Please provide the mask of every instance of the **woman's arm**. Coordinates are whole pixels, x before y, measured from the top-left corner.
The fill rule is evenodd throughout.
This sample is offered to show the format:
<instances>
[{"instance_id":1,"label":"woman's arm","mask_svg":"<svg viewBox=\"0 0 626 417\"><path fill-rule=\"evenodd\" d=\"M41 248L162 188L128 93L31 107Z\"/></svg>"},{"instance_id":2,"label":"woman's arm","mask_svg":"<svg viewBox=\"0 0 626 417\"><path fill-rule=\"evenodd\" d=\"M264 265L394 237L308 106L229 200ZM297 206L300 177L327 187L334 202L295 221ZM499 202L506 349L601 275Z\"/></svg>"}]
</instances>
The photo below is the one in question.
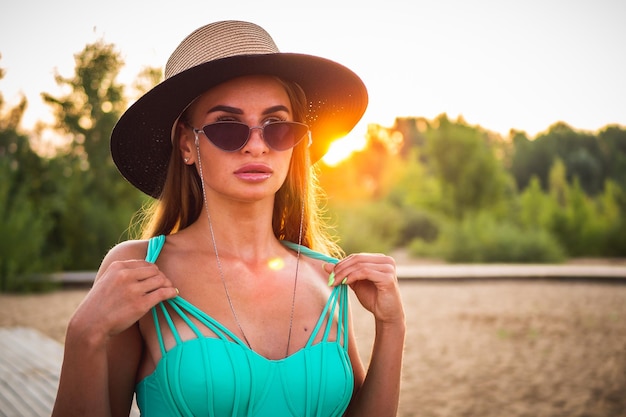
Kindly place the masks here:
<instances>
[{"instance_id":1,"label":"woman's arm","mask_svg":"<svg viewBox=\"0 0 626 417\"><path fill-rule=\"evenodd\" d=\"M352 362L355 373L355 392L346 415L363 417L370 416L381 417L396 416L399 402L402 361L406 328L405 317L393 259L387 256L372 254L361 254L350 256L336 265L331 272L328 265L326 271L335 273L335 285L345 281L354 291L361 304L375 316L376 333L370 362L366 375L359 360L353 332L350 333L351 358L358 358Z\"/></svg>"},{"instance_id":2,"label":"woman's arm","mask_svg":"<svg viewBox=\"0 0 626 417\"><path fill-rule=\"evenodd\" d=\"M109 416L128 415L132 400L135 379L142 353L143 343L136 322L160 301L176 296L176 290L171 283L153 264L138 260L145 256L146 244L139 242L128 242L116 247L105 257L93 287L79 306L69 322L66 336L64 358L58 392L52 416Z\"/></svg>"}]
</instances>

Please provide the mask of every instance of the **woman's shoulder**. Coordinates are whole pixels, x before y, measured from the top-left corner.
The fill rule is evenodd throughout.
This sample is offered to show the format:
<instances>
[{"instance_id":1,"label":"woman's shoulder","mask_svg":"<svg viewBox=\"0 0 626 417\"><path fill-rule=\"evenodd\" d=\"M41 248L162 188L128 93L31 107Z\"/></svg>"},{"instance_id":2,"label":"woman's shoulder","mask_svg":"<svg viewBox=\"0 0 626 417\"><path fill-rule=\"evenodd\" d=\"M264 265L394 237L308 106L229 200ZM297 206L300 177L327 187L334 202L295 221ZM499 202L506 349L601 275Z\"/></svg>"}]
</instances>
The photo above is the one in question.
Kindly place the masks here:
<instances>
[{"instance_id":1,"label":"woman's shoulder","mask_svg":"<svg viewBox=\"0 0 626 417\"><path fill-rule=\"evenodd\" d=\"M117 244L111 248L105 256L102 263L102 268L105 268L112 263L117 261L138 260L143 260L145 259L148 247L148 240L128 240Z\"/></svg>"},{"instance_id":2,"label":"woman's shoulder","mask_svg":"<svg viewBox=\"0 0 626 417\"><path fill-rule=\"evenodd\" d=\"M130 240L124 241L116 245L111 249L107 255L110 255L116 257L131 259L143 259L145 258L149 240L145 239L139 240Z\"/></svg>"}]
</instances>

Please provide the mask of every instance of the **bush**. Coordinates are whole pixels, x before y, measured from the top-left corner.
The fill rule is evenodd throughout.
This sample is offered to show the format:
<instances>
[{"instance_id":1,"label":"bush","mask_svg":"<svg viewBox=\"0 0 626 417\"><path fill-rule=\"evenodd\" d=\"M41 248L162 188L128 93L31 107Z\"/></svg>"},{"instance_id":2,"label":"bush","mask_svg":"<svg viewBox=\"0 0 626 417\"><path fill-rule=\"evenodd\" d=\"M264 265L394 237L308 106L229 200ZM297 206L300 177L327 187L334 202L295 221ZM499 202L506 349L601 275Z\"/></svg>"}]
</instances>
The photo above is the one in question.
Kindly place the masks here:
<instances>
[{"instance_id":1,"label":"bush","mask_svg":"<svg viewBox=\"0 0 626 417\"><path fill-rule=\"evenodd\" d=\"M391 204L383 202L369 203L361 205L344 205L340 207L334 207L330 210L332 218L337 222L336 230L339 243L347 254L360 252L387 253L396 247L400 239L403 222L400 209Z\"/></svg>"},{"instance_id":2,"label":"bush","mask_svg":"<svg viewBox=\"0 0 626 417\"><path fill-rule=\"evenodd\" d=\"M436 243L430 255L438 254L449 262L490 263L500 262L507 263L543 263L560 262L565 259L565 252L553 236L544 230L536 229L523 229L510 223L496 221L486 215L479 215L457 223L452 223L446 226L441 237ZM411 250L420 250L419 244L413 244Z\"/></svg>"},{"instance_id":3,"label":"bush","mask_svg":"<svg viewBox=\"0 0 626 417\"><path fill-rule=\"evenodd\" d=\"M398 219L401 223L401 231L399 245L402 246L409 244L415 240L420 240L426 242L432 242L436 240L439 234L439 223L435 216L428 212L418 208L408 207L402 207L400 215L401 213L402 218Z\"/></svg>"},{"instance_id":4,"label":"bush","mask_svg":"<svg viewBox=\"0 0 626 417\"><path fill-rule=\"evenodd\" d=\"M12 189L14 184L12 180L13 173L7 161L0 160L0 175L3 179L0 183L0 226L0 275L0 291L28 291L37 289L40 285L26 277L44 270L46 266L43 253L46 234L50 227L50 223L45 213L38 209L28 197L26 190L22 188Z\"/></svg>"},{"instance_id":5,"label":"bush","mask_svg":"<svg viewBox=\"0 0 626 417\"><path fill-rule=\"evenodd\" d=\"M442 252L438 243L438 241L428 242L421 238L415 238L409 243L407 248L408 252L411 257L420 258L442 258Z\"/></svg>"}]
</instances>

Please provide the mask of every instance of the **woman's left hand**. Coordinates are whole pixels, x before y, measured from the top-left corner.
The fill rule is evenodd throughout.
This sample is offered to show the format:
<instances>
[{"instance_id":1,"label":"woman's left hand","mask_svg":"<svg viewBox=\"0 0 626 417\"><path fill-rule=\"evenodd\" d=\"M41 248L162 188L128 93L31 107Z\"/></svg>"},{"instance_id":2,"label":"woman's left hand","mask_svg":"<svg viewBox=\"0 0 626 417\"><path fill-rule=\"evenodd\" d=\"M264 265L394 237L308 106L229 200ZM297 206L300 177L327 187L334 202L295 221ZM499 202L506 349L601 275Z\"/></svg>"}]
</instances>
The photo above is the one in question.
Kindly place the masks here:
<instances>
[{"instance_id":1,"label":"woman's left hand","mask_svg":"<svg viewBox=\"0 0 626 417\"><path fill-rule=\"evenodd\" d=\"M334 281L328 283L333 286L347 283L352 288L361 304L374 315L375 319L383 323L404 323L404 313L397 279L395 262L393 258L380 254L366 254L352 254L335 265L325 264L323 269L330 274L334 273Z\"/></svg>"}]
</instances>

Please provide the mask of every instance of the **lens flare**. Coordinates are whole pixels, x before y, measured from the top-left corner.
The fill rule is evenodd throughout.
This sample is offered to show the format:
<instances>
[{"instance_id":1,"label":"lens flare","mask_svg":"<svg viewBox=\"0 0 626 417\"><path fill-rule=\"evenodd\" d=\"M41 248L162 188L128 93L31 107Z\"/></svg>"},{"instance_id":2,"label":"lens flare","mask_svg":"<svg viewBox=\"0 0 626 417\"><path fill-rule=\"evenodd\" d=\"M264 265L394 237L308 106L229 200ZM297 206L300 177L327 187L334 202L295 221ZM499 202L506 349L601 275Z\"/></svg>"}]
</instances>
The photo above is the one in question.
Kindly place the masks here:
<instances>
[{"instance_id":1,"label":"lens flare","mask_svg":"<svg viewBox=\"0 0 626 417\"><path fill-rule=\"evenodd\" d=\"M334 166L346 159L354 152L364 149L367 144L366 138L355 135L350 135L336 140L331 144L327 153L323 158L324 163L330 166Z\"/></svg>"},{"instance_id":2,"label":"lens flare","mask_svg":"<svg viewBox=\"0 0 626 417\"><path fill-rule=\"evenodd\" d=\"M282 258L277 257L275 258L271 258L268 262L268 266L271 270L276 271L278 271L284 268L285 264Z\"/></svg>"}]
</instances>

